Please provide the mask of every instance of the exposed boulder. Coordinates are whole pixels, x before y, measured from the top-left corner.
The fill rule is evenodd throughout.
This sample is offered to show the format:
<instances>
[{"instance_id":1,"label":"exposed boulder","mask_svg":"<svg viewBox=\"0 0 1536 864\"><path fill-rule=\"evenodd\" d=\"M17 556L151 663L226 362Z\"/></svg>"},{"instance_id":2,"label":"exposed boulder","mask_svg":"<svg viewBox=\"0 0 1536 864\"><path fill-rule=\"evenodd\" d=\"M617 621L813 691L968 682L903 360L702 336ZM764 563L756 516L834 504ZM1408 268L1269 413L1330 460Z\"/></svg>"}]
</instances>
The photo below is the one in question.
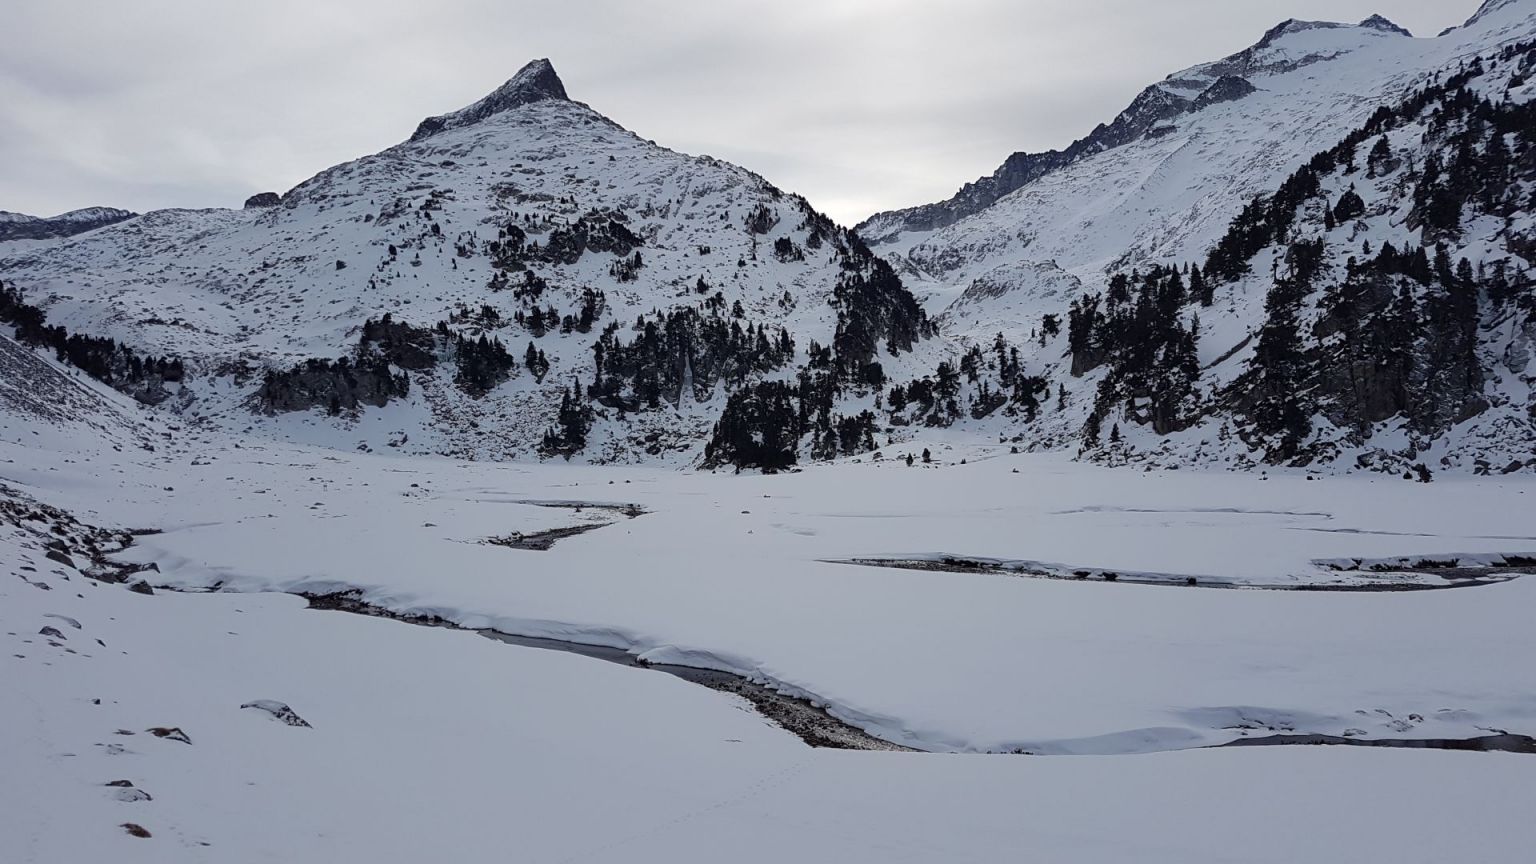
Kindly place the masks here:
<instances>
[{"instance_id":1,"label":"exposed boulder","mask_svg":"<svg viewBox=\"0 0 1536 864\"><path fill-rule=\"evenodd\" d=\"M192 743L188 735L180 727L152 727L145 730L156 737L166 739L177 741L188 744Z\"/></svg>"},{"instance_id":2,"label":"exposed boulder","mask_svg":"<svg viewBox=\"0 0 1536 864\"><path fill-rule=\"evenodd\" d=\"M244 202L244 209L262 209L279 206L281 203L281 198L277 193L271 192L264 192L253 195Z\"/></svg>"},{"instance_id":3,"label":"exposed boulder","mask_svg":"<svg viewBox=\"0 0 1536 864\"><path fill-rule=\"evenodd\" d=\"M266 713L276 720L292 727L312 728L311 724L306 721L295 712L285 703L274 700L260 699L241 704L240 709L256 709Z\"/></svg>"}]
</instances>

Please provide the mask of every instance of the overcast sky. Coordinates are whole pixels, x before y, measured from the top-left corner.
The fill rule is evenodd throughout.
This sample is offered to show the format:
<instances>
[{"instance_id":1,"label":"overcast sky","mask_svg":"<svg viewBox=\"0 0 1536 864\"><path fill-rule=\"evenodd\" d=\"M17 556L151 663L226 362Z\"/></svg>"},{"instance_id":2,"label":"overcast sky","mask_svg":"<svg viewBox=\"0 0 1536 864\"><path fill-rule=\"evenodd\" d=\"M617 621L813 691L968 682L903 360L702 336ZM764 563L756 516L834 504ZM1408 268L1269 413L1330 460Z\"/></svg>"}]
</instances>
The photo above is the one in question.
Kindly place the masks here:
<instances>
[{"instance_id":1,"label":"overcast sky","mask_svg":"<svg viewBox=\"0 0 1536 864\"><path fill-rule=\"evenodd\" d=\"M358 4L315 0L115 0L0 3L0 209L47 215L95 204L137 209L237 206L252 192L285 190L328 166L385 148L408 137L421 118L459 108L490 91L532 58L551 57L570 94L646 138L688 153L706 153L745 165L849 224L879 210L946 199L962 183L992 171L1011 151L1057 148L1113 117L1141 88L1175 70L1241 50L1284 17L1357 21L1377 11L1424 37L1467 19L1479 0L771 0L767 2L648 0L376 0Z\"/></svg>"}]
</instances>

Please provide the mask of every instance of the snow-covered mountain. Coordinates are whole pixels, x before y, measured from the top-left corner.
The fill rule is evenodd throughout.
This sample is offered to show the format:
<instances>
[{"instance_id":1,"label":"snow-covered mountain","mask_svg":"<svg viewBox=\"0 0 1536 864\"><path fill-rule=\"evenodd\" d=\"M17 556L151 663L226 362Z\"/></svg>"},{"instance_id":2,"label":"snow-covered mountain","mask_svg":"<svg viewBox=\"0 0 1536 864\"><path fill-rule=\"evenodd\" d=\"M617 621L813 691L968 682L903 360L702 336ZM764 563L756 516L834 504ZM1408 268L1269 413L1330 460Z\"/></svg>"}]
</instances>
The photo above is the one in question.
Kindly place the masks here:
<instances>
[{"instance_id":1,"label":"snow-covered mountain","mask_svg":"<svg viewBox=\"0 0 1536 864\"><path fill-rule=\"evenodd\" d=\"M1135 282L1155 267L1201 265L1253 199L1274 197L1292 172L1368 125L1372 116L1474 63L1484 72L1466 85L1496 101L1529 102L1529 43L1536 31L1536 2L1487 2L1467 24L1432 39L1414 38L1378 16L1353 26L1287 20L1239 54L1179 72L1145 90L1128 110L1064 152L1014 156L998 172L940 204L872 217L858 229L897 266L942 324L943 333L985 366L978 378L954 388L959 409L939 421L1016 437L1023 444L1078 448L1092 419L1122 439L1115 457L1149 457L1181 462L1241 464L1278 459L1328 460L1333 468L1433 460L1447 467L1506 467L1531 460L1530 370L1524 367L1526 306L1483 307L1482 401L1510 407L1497 435L1446 422L1406 432L1402 424L1417 411L1400 398L1390 413L1329 410L1312 425L1320 449L1286 457L1239 439L1247 423L1221 395L1250 362L1273 276L1266 266L1215 293L1210 306L1183 306L1186 329L1199 317L1193 374L1207 394L1205 407L1176 423L1152 422L1132 392L1110 393L1098 358L1073 343L1069 325L1080 298L1104 297L1117 273ZM1500 176L1507 199L1498 217L1452 237L1423 232L1402 203L1422 184L1424 160L1445 147L1434 104L1424 116L1402 119L1421 134L1391 133L1403 167L1389 182L1354 183L1369 215L1330 237L1331 278L1344 282L1346 260L1366 237L1434 251L1444 241L1452 265L1465 255L1478 273L1499 267L1516 295L1529 298L1532 260L1524 238L1531 208L1529 171ZM1034 393L1027 401L1011 398L1003 413L1024 404L1025 424L967 418L1022 377ZM1336 200L1357 178L1351 165L1321 192ZM1501 143L1525 153L1519 129ZM1484 133L1469 140L1480 155L1490 139Z\"/></svg>"},{"instance_id":2,"label":"snow-covered mountain","mask_svg":"<svg viewBox=\"0 0 1536 864\"><path fill-rule=\"evenodd\" d=\"M89 207L68 212L52 217L40 217L0 210L0 242L18 240L45 240L72 236L129 219L137 215L129 211L106 207Z\"/></svg>"},{"instance_id":3,"label":"snow-covered mountain","mask_svg":"<svg viewBox=\"0 0 1536 864\"><path fill-rule=\"evenodd\" d=\"M0 252L1 314L19 334L138 399L226 429L342 448L505 458L545 458L778 468L803 460L859 456L902 441L1004 441L1020 448L1064 448L1098 460L1246 466L1287 461L1329 469L1536 469L1529 366L1531 174L1525 128L1536 0L1489 0L1464 26L1419 39L1377 15L1355 25L1285 20L1245 51L1184 70L1146 88L1125 112L1062 151L1018 155L947 202L875 216L850 233L747 169L647 142L570 97L550 63L537 60L474 105L423 120L407 142L322 172L283 195L254 195L243 210L162 210L67 239ZM1367 277L1359 260L1388 243L1473 270L1476 340L1451 343L1441 327L1375 333L1394 350L1458 358L1377 377L1396 395L1355 393L1318 371L1337 361L1340 319L1332 299ZM1279 438L1261 409L1263 331L1276 327L1269 299L1303 238L1325 244L1308 290L1288 300L1307 373L1290 379L1301 414ZM1424 228L1422 199L1438 187L1432 164L1493 177L1489 182L1456 182L1457 224ZM1452 283L1435 279L1408 290L1415 313L1430 318ZM1503 106L1464 110L1470 92ZM1388 154L1363 158L1385 135Z\"/></svg>"},{"instance_id":4,"label":"snow-covered mountain","mask_svg":"<svg viewBox=\"0 0 1536 864\"><path fill-rule=\"evenodd\" d=\"M860 367L890 343L902 347L923 325L920 311L885 265L801 199L732 164L673 152L624 130L584 104L570 100L550 63L532 62L494 93L462 110L423 121L408 142L320 173L282 196L237 210L161 210L68 242L0 257L0 277L69 333L110 336L138 352L182 358L191 381L175 395L183 410L215 422L350 447L392 446L494 458L579 449L602 460L679 451L691 458L723 406L726 387L803 366L815 344L834 346L838 362ZM584 412L597 422L593 441L543 441L568 388L584 403L588 385L603 385L571 418L585 438ZM407 358L395 342L422 349ZM299 363L309 372L284 376Z\"/></svg>"},{"instance_id":5,"label":"snow-covered mountain","mask_svg":"<svg viewBox=\"0 0 1536 864\"><path fill-rule=\"evenodd\" d=\"M1076 190L1077 209L1067 213L1042 212L1020 225L1013 241L1050 244L1052 253L1075 250L1084 233L1095 241L1092 248L1071 256L1070 261L1111 260L1132 248L1150 255L1162 250L1139 234L1140 223L1191 221L1198 204L1229 197L1238 207L1246 198L1268 191L1298 160L1341 136L1378 105L1421 82L1425 76L1497 46L1529 37L1531 10L1526 0L1488 0L1466 24L1431 39L1418 39L1380 15L1354 25L1289 19L1268 30L1256 44L1227 57L1175 72L1144 89L1117 117L1060 151L1012 154L993 174L965 185L947 201L876 214L856 227L880 251L923 247L914 257L947 271L959 260L994 251L988 231L1000 234L1020 216L1031 214L1066 187ZM991 219L936 233L1004 202ZM1116 223L1102 223L1106 214L1131 209ZM1070 168L1070 175L1046 184L1038 181ZM1042 186L1034 195L1015 196L1019 189ZM1228 214L1207 214L1204 221L1224 222ZM974 236L975 244L963 247L957 238Z\"/></svg>"}]
</instances>

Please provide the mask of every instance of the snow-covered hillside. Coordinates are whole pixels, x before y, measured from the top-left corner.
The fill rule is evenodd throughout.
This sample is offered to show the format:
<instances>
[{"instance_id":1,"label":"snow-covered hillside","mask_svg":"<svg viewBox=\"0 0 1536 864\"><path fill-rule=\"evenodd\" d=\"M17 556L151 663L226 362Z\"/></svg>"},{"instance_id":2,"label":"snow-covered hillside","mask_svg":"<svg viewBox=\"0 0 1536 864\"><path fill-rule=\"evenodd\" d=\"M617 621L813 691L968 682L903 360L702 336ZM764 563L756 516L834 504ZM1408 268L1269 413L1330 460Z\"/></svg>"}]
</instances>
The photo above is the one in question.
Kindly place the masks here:
<instances>
[{"instance_id":1,"label":"snow-covered hillside","mask_svg":"<svg viewBox=\"0 0 1536 864\"><path fill-rule=\"evenodd\" d=\"M1226 58L1181 70L1146 88L1124 112L1063 151L1010 156L1010 162L1037 166L1022 172L1005 164L992 176L968 185L948 202L877 214L857 228L880 252L909 252L912 263L956 286L1007 260L1053 261L1068 270L1104 268L1116 263L1192 259L1210 245L1250 197L1268 192L1315 151L1331 146L1382 104L1393 102L1434 74L1536 32L1529 0L1489 0L1467 24L1433 38L1416 38L1378 15L1356 25L1288 20L1269 30L1255 45ZM1016 176L992 194L967 204L988 179Z\"/></svg>"},{"instance_id":2,"label":"snow-covered hillside","mask_svg":"<svg viewBox=\"0 0 1536 864\"><path fill-rule=\"evenodd\" d=\"M1026 847L1068 862L1327 860L1348 849L1361 861L1516 860L1534 839L1527 819L1536 719L1528 608L1536 585L1516 567L1443 591L1468 572L1413 572L1420 561L1532 560L1527 478L1455 478L1410 487L1382 477L1270 477L1203 472L1126 472L993 446L939 454L939 465L842 462L787 476L731 476L639 466L511 465L335 452L183 427L153 451L55 435L52 419L17 415L0 438L0 764L0 860L321 861L356 855L507 855L538 861L700 861L780 861L786 844L841 861L890 861L893 844L922 860L993 861ZM458 626L629 650L653 663L736 672L770 690L811 697L843 722L926 752L854 752L809 747L740 698L637 666L493 641ZM438 627L314 610L292 593L348 598ZM963 559L1021 564L1015 571L966 571ZM909 561L902 569L835 563L857 558ZM1175 585L1132 584L1155 573L1180 574ZM1264 746L1316 737L1341 746ZM562 537L544 550L513 541Z\"/></svg>"},{"instance_id":3,"label":"snow-covered hillside","mask_svg":"<svg viewBox=\"0 0 1536 864\"><path fill-rule=\"evenodd\" d=\"M1276 275L1265 264L1203 305L1184 298L1183 326L1198 328L1196 377L1211 396L1198 429L1170 439L1173 423L1138 432L1150 419L1141 408L1118 408L1103 374L1087 374L1104 362L1074 343L1069 324L1080 299L1104 296L1116 274L1134 278L1158 267L1201 265L1252 199L1273 197L1293 171L1367 125L1372 116L1474 63L1484 72L1470 87L1490 99L1529 102L1530 41L1536 33L1536 2L1488 2L1469 23L1433 38L1414 38L1379 17L1352 26L1287 20L1243 53L1178 72L1147 89L1124 114L1061 154L1030 156L1033 173L1009 194L977 204L975 185L947 204L875 216L860 226L940 319L953 358L974 347L984 368L955 389L959 410L941 420L978 435L997 434L1025 445L1079 448L1095 418L1105 439L1117 425L1126 443L1096 457L1245 465L1277 457L1274 452L1235 435L1247 422L1234 405L1217 397L1248 364L1265 315L1264 298ZM1389 178L1349 165L1320 195L1334 201L1351 185L1366 199L1367 216L1331 233L1330 260L1338 281L1362 242L1424 248L1434 258L1436 243L1450 240L1449 260L1468 257L1476 273L1506 272L1510 294L1527 299L1497 310L1485 304L1481 357L1484 401L1507 409L1464 425L1401 431L1409 409L1359 414L1334 410L1316 420L1333 471L1367 464L1400 470L1416 460L1451 469L1519 467L1532 459L1531 374L1525 364L1533 260L1526 240L1531 179L1518 171L1498 180L1510 203L1495 218L1477 220L1469 201L1466 232L1450 239L1422 231L1404 203L1421 183L1425 158L1445 147L1431 108L1414 122L1418 133L1392 132L1402 167ZM963 415L983 413L992 393L1027 379L1030 396L979 422ZM1323 230L1321 210L1311 210L1317 233ZM1517 135L1504 143L1525 152Z\"/></svg>"},{"instance_id":4,"label":"snow-covered hillside","mask_svg":"<svg viewBox=\"0 0 1536 864\"><path fill-rule=\"evenodd\" d=\"M476 104L421 121L408 141L231 209L157 211L72 235L0 244L0 863L483 860L546 862L1054 862L1435 864L1526 860L1535 846L1536 605L1536 279L1536 0L1490 0L1467 27L1421 41L1376 18L1357 27L1285 24L1250 51L1157 85L1130 118L1020 187L931 232L888 232L879 250L749 170L649 143L571 99L549 63L537 60Z\"/></svg>"},{"instance_id":5,"label":"snow-covered hillside","mask_svg":"<svg viewBox=\"0 0 1536 864\"><path fill-rule=\"evenodd\" d=\"M832 346L839 315L830 305L838 281L871 268L831 222L753 173L711 158L681 155L638 137L568 98L548 61L536 61L480 103L424 122L409 142L323 172L282 196L280 205L236 210L158 211L66 243L0 256L0 277L69 332L114 338L140 352L184 358L191 378L191 413L223 424L346 447L395 444L410 450L502 458L534 455L566 388L594 383L594 343L610 327L619 343L634 343L637 320L690 309L702 314L688 334L702 341L736 327L735 341L791 333L795 346L762 365L795 368L814 342ZM297 412L281 417L252 416L253 392L267 370L352 353L366 321L388 314L398 324L501 342L514 362L467 396L446 371L460 353L448 338L438 339L388 410L355 412L349 421ZM668 406L647 405L634 428L603 408L590 455L603 459L695 449L724 401L697 352L669 346L661 363L694 366L692 386L664 393Z\"/></svg>"},{"instance_id":6,"label":"snow-covered hillside","mask_svg":"<svg viewBox=\"0 0 1536 864\"><path fill-rule=\"evenodd\" d=\"M1451 237L1423 230L1416 215L1431 159L1448 159L1438 104L1402 109L1426 88L1454 79L1481 97L1519 107L1530 104L1536 0L1489 0L1465 26L1417 39L1378 15L1353 25L1286 20L1245 51L1181 71L1147 88L1123 114L1062 152L1016 155L994 176L943 204L876 216L851 233L749 170L649 143L572 99L548 61L536 61L474 105L422 120L408 142L322 172L283 195L254 195L243 210L159 211L67 239L0 249L7 316L22 341L46 347L139 400L230 431L348 450L778 469L799 463L874 453L922 437L1080 452L1094 459L1242 467L1293 461L1333 470L1536 470L1530 370L1532 176L1525 129L1505 129L1496 208L1485 188ZM1322 152L1343 163L1294 218L1305 234L1329 232L1322 279L1346 283L1364 242L1467 258L1478 283L1476 359L1460 363L1465 387L1422 390L1427 408L1406 397L1336 399L1343 383L1297 379L1300 418L1282 447L1252 392L1267 300L1293 236L1270 236L1208 295L1196 296L1190 265L1205 266L1255 200L1287 199L1289 177ZM1356 179L1352 149L1365 128L1390 133L1389 169ZM1349 187L1364 207L1344 228L1320 224ZM1154 329L1149 305L1132 327L1132 296L1166 289ZM1326 315L1314 298L1296 325L1317 327ZM1488 160L1489 135L1467 133L1474 157ZM1410 354L1426 344L1406 332L1386 339ZM1383 109L1415 131L1380 129ZM1426 381L1447 375L1424 366L1412 374ZM1413 302L1430 310L1431 289Z\"/></svg>"}]
</instances>

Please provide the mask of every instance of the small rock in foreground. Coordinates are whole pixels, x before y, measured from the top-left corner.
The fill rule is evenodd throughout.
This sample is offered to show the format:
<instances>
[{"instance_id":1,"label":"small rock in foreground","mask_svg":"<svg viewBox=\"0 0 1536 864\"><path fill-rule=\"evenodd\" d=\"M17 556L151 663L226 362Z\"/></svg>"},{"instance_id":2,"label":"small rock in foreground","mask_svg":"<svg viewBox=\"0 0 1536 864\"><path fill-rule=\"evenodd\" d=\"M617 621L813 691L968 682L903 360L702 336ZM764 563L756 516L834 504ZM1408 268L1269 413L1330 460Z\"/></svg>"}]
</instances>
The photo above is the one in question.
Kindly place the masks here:
<instances>
[{"instance_id":1,"label":"small rock in foreground","mask_svg":"<svg viewBox=\"0 0 1536 864\"><path fill-rule=\"evenodd\" d=\"M267 712L275 719L288 725L296 727L312 728L310 724L301 717L286 704L279 701L262 699L245 703L239 706L243 709L252 708Z\"/></svg>"}]
</instances>

